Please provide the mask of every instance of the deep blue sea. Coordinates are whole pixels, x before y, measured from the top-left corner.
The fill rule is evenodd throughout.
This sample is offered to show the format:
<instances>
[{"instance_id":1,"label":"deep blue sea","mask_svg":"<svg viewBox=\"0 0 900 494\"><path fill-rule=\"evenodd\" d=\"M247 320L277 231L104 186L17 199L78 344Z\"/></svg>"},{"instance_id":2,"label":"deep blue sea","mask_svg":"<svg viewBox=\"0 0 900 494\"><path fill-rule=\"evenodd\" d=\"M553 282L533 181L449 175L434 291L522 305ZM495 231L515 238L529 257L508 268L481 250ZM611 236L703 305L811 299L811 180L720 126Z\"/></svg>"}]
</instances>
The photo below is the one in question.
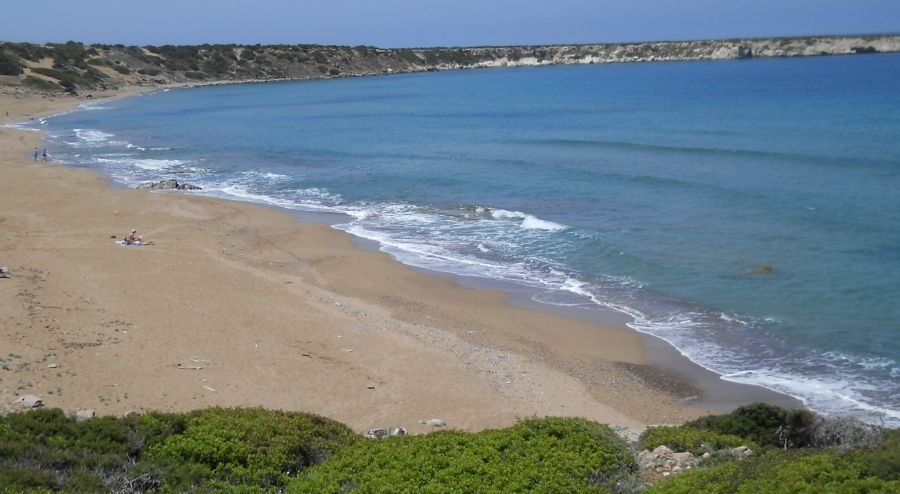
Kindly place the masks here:
<instances>
[{"instance_id":1,"label":"deep blue sea","mask_svg":"<svg viewBox=\"0 0 900 494\"><path fill-rule=\"evenodd\" d=\"M535 299L549 304L613 307L634 317L631 328L667 339L691 359L730 380L761 385L796 396L817 411L882 413L887 423L900 424L900 54L713 62L653 63L480 70L317 81L181 89L84 106L83 110L43 120L35 126L47 131L53 159L99 170L128 185L170 177L203 186L202 194L273 204L291 209L344 212L350 219L339 228L374 241L405 263L447 272L513 281L539 289Z\"/></svg>"}]
</instances>

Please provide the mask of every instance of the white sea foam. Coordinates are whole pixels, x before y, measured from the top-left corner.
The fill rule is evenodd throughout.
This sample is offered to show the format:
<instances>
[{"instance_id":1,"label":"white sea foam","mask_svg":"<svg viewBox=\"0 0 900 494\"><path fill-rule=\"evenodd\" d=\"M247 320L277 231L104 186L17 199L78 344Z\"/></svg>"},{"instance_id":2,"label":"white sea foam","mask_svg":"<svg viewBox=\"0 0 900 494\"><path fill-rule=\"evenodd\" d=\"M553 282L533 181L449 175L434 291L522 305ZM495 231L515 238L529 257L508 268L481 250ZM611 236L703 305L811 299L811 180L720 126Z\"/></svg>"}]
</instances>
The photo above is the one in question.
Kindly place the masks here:
<instances>
[{"instance_id":1,"label":"white sea foam","mask_svg":"<svg viewBox=\"0 0 900 494\"><path fill-rule=\"evenodd\" d=\"M568 226L538 218L532 215L517 211L511 211L500 209L491 209L491 217L498 220L522 220L520 226L525 229L534 230L557 231L564 230Z\"/></svg>"},{"instance_id":2,"label":"white sea foam","mask_svg":"<svg viewBox=\"0 0 900 494\"><path fill-rule=\"evenodd\" d=\"M99 102L87 102L79 105L78 108L81 110L89 111L100 110L105 110L112 108L108 106L104 106Z\"/></svg>"},{"instance_id":3,"label":"white sea foam","mask_svg":"<svg viewBox=\"0 0 900 494\"><path fill-rule=\"evenodd\" d=\"M159 171L186 163L186 161L178 160L150 159L137 159L133 158L128 155L121 155L107 154L106 157L99 157L95 158L95 162L125 166L134 166L146 170L150 170ZM111 159L109 156L115 156Z\"/></svg>"},{"instance_id":4,"label":"white sea foam","mask_svg":"<svg viewBox=\"0 0 900 494\"><path fill-rule=\"evenodd\" d=\"M76 136L83 141L93 143L109 141L108 140L115 135L92 129L73 129Z\"/></svg>"},{"instance_id":5,"label":"white sea foam","mask_svg":"<svg viewBox=\"0 0 900 494\"><path fill-rule=\"evenodd\" d=\"M722 375L723 380L755 385L794 396L802 401L807 406L815 410L830 413L863 415L863 418L878 420L883 418L886 424L893 425L900 423L900 411L874 406L858 398L858 391L868 387L857 381L844 380L831 376L822 375L812 378L765 369L743 371Z\"/></svg>"},{"instance_id":6,"label":"white sea foam","mask_svg":"<svg viewBox=\"0 0 900 494\"><path fill-rule=\"evenodd\" d=\"M282 199L278 199L267 195L251 192L248 187L241 185L230 184L210 191L217 191L230 196L249 201L274 205L287 208L296 209L296 204L292 201Z\"/></svg>"},{"instance_id":7,"label":"white sea foam","mask_svg":"<svg viewBox=\"0 0 900 494\"><path fill-rule=\"evenodd\" d=\"M3 128L7 128L21 130L37 132L40 132L40 129L37 129L29 127L29 123L21 122L23 123L9 123L1 125Z\"/></svg>"},{"instance_id":8,"label":"white sea foam","mask_svg":"<svg viewBox=\"0 0 900 494\"><path fill-rule=\"evenodd\" d=\"M311 201L324 206L328 205L328 206L340 203L342 199L340 195L332 193L324 188L312 187L310 188L300 189L295 192L296 196L303 202L308 203Z\"/></svg>"},{"instance_id":9,"label":"white sea foam","mask_svg":"<svg viewBox=\"0 0 900 494\"><path fill-rule=\"evenodd\" d=\"M250 170L248 171L241 172L241 175L252 178L260 178L265 179L269 181L280 181L290 178L286 175L269 172L262 172L260 171Z\"/></svg>"},{"instance_id":10,"label":"white sea foam","mask_svg":"<svg viewBox=\"0 0 900 494\"><path fill-rule=\"evenodd\" d=\"M274 197L269 195L253 192L250 187L242 184L226 183L200 183L204 190L199 194L220 197L270 205L286 209L297 210L332 212L340 212L332 207L322 204L315 200L298 200Z\"/></svg>"},{"instance_id":11,"label":"white sea foam","mask_svg":"<svg viewBox=\"0 0 900 494\"><path fill-rule=\"evenodd\" d=\"M178 160L152 159L135 159L130 161L131 164L140 168L147 170L162 170L187 163L186 161Z\"/></svg>"},{"instance_id":12,"label":"white sea foam","mask_svg":"<svg viewBox=\"0 0 900 494\"><path fill-rule=\"evenodd\" d=\"M723 321L735 323L745 326L747 326L748 323L738 318L730 316L724 313L720 313L719 318L723 320Z\"/></svg>"},{"instance_id":13,"label":"white sea foam","mask_svg":"<svg viewBox=\"0 0 900 494\"><path fill-rule=\"evenodd\" d=\"M560 231L568 228L564 225L542 219L529 215L522 221L521 228L527 229L553 231Z\"/></svg>"},{"instance_id":14,"label":"white sea foam","mask_svg":"<svg viewBox=\"0 0 900 494\"><path fill-rule=\"evenodd\" d=\"M491 216L495 219L524 219L528 216L526 214L518 211L509 211L501 209L491 209Z\"/></svg>"},{"instance_id":15,"label":"white sea foam","mask_svg":"<svg viewBox=\"0 0 900 494\"><path fill-rule=\"evenodd\" d=\"M335 225L335 227L357 236L378 242L382 250L391 254L405 263L414 266L462 275L485 277L496 277L507 268L494 262L468 257L455 255L435 243L414 241L414 239L398 239L388 234L365 228L355 222L347 225ZM454 267L448 270L449 265Z\"/></svg>"},{"instance_id":16,"label":"white sea foam","mask_svg":"<svg viewBox=\"0 0 900 494\"><path fill-rule=\"evenodd\" d=\"M858 356L836 351L824 352L824 356L837 361L842 361L862 368L871 371L885 371L892 372L899 369L898 362L890 358L871 356Z\"/></svg>"}]
</instances>

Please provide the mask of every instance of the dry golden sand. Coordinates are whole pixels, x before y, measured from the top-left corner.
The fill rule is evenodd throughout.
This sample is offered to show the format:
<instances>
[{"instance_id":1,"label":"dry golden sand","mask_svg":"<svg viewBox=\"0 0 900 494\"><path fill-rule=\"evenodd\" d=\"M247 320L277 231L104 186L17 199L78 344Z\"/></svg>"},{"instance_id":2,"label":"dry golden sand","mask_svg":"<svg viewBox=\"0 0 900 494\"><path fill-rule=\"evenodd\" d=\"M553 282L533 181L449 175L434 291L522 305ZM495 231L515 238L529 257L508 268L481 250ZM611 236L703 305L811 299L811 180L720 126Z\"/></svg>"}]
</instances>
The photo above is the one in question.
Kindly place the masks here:
<instances>
[{"instance_id":1,"label":"dry golden sand","mask_svg":"<svg viewBox=\"0 0 900 494\"><path fill-rule=\"evenodd\" d=\"M709 411L687 407L651 379L640 336L626 329L600 326L507 304L505 294L462 288L451 278L422 274L380 253L357 249L348 235L321 224L301 224L288 214L259 206L174 193L158 193L109 187L106 178L92 172L32 161L29 150L41 144L39 133L1 128L0 137L0 261L14 276L0 281L0 353L10 370L0 369L0 408L22 394L39 395L49 407L95 409L99 415L152 410L182 411L211 406L249 406L308 411L334 418L360 430L382 426L404 426L417 433L431 429L418 421L440 417L452 428L471 430L510 425L523 416L577 416L639 428L645 424L678 422ZM15 122L73 107L79 99L0 96L0 119ZM122 248L113 242L134 227L156 246Z\"/></svg>"}]
</instances>

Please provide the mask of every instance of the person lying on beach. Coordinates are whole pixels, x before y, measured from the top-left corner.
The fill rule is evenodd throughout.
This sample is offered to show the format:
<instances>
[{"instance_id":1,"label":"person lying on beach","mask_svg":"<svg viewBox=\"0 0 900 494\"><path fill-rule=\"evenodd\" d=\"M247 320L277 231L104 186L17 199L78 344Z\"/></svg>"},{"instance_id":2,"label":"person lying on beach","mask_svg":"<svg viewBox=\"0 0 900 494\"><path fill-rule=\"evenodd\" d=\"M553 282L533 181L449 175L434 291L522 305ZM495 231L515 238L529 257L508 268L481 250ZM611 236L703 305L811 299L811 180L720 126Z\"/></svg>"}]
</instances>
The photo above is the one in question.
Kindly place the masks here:
<instances>
[{"instance_id":1,"label":"person lying on beach","mask_svg":"<svg viewBox=\"0 0 900 494\"><path fill-rule=\"evenodd\" d=\"M142 237L136 234L136 229L134 229L124 237L124 241L126 245L132 245L144 243L142 241Z\"/></svg>"}]
</instances>

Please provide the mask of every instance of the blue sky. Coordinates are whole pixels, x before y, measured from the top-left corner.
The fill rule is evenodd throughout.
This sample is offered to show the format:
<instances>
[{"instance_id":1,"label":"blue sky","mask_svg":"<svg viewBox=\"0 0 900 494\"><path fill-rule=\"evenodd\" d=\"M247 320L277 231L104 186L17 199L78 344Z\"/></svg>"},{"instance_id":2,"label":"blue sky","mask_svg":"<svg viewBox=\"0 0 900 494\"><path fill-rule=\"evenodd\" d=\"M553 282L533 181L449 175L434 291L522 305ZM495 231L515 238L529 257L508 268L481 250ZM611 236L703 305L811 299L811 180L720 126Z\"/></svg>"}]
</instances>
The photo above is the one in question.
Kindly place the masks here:
<instances>
[{"instance_id":1,"label":"blue sky","mask_svg":"<svg viewBox=\"0 0 900 494\"><path fill-rule=\"evenodd\" d=\"M502 0L328 0L267 0L245 1L222 0L3 0L0 10L0 39L9 41L58 42L72 39L92 43L157 44L242 43L310 43L393 47L576 43L776 36L791 35L900 32L900 0L524 0L520 1Z\"/></svg>"}]
</instances>

